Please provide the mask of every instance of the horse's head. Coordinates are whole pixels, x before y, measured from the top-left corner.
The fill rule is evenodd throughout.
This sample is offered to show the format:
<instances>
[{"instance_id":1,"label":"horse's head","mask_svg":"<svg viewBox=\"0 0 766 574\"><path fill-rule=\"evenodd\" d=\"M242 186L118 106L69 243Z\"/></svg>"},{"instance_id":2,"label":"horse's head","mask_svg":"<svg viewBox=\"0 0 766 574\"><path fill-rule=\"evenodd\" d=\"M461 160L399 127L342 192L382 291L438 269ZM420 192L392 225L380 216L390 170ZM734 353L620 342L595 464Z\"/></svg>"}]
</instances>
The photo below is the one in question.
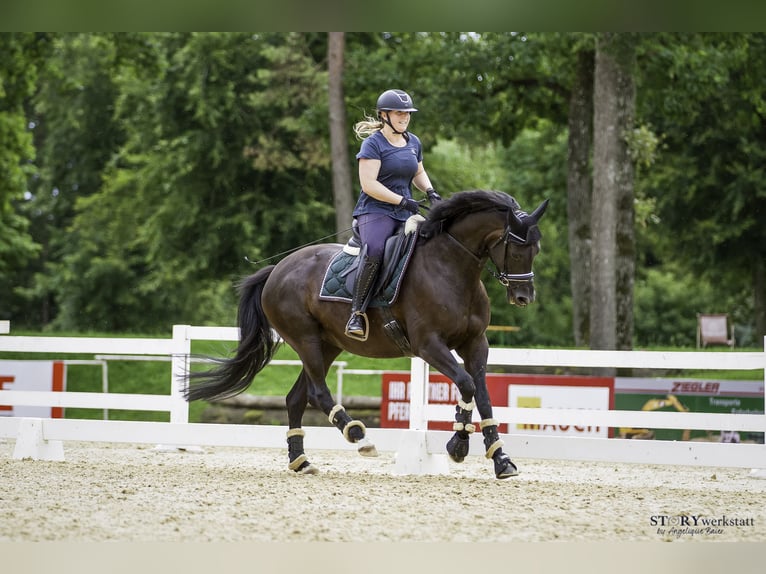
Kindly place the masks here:
<instances>
[{"instance_id":1,"label":"horse's head","mask_svg":"<svg viewBox=\"0 0 766 574\"><path fill-rule=\"evenodd\" d=\"M532 269L533 261L540 249L540 242L541 234L538 227L538 222L546 210L549 200L545 200L530 215L519 209L509 208L503 234L489 247L489 254L490 258L497 268L497 272L492 274L507 288L507 298L510 304L525 306L535 301L535 292L533 280L534 276Z\"/></svg>"}]
</instances>

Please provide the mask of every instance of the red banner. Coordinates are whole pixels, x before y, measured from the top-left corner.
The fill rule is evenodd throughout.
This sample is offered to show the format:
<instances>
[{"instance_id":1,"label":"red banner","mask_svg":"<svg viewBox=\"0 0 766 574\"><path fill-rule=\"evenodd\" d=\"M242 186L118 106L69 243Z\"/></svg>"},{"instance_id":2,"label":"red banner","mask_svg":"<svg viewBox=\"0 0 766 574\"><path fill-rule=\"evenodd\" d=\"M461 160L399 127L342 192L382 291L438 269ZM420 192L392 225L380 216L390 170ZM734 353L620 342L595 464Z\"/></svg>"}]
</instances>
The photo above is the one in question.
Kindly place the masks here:
<instances>
[{"instance_id":1,"label":"red banner","mask_svg":"<svg viewBox=\"0 0 766 574\"><path fill-rule=\"evenodd\" d=\"M603 377L503 374L488 374L486 380L492 406L578 408L593 408L614 409L614 378ZM382 374L381 428L409 428L410 372L392 372ZM428 404L441 404L456 405L460 395L455 385L442 374L430 374L429 380ZM576 432L581 433L606 432L608 429L595 429L575 427L558 428L553 425L517 425L513 432L556 433ZM434 430L452 430L453 420L445 421L429 421L428 428ZM500 424L499 432L508 433L508 424ZM478 425L479 418L478 411L474 417L474 423ZM521 393L511 391L511 386L515 386ZM584 401L573 400L578 394ZM514 405L508 403L512 396Z\"/></svg>"}]
</instances>

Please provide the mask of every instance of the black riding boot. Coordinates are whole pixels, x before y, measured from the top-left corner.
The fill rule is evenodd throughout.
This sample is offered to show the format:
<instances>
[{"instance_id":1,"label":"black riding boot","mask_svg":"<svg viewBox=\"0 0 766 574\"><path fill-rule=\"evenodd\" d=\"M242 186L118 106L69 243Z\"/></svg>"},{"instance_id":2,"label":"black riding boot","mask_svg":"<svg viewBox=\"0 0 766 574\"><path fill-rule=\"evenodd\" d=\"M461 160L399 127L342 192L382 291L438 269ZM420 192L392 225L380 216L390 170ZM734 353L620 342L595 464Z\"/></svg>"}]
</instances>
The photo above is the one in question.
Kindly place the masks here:
<instances>
[{"instance_id":1,"label":"black riding boot","mask_svg":"<svg viewBox=\"0 0 766 574\"><path fill-rule=\"evenodd\" d=\"M365 256L363 261L355 283L351 306L351 316L346 327L346 335L352 338L363 340L367 339L366 324L366 319L363 314L366 310L367 299L374 284L377 277L380 264L380 259Z\"/></svg>"}]
</instances>

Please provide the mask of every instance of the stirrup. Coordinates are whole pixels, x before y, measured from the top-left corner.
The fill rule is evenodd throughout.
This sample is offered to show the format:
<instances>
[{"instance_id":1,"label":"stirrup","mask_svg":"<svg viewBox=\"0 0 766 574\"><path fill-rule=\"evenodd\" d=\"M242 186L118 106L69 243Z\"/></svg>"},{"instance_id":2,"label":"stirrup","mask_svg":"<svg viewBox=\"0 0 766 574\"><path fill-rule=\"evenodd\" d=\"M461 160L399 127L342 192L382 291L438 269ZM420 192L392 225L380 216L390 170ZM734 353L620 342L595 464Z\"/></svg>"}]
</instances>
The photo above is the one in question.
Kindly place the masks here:
<instances>
[{"instance_id":1,"label":"stirrup","mask_svg":"<svg viewBox=\"0 0 766 574\"><path fill-rule=\"evenodd\" d=\"M367 313L355 312L352 317L346 325L345 334L350 338L361 341L367 341L369 332L368 325ZM349 331L349 326L351 322L355 317L360 317L362 324L362 334Z\"/></svg>"}]
</instances>

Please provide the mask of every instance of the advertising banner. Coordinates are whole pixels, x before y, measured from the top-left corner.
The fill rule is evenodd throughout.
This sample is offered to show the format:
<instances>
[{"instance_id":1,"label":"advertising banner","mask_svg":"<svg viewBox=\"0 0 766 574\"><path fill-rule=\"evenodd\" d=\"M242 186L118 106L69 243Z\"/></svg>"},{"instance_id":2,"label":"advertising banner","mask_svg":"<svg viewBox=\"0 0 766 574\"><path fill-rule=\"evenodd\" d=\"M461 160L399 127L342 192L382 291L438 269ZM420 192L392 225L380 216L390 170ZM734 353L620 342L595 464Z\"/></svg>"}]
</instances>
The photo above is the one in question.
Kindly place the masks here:
<instances>
[{"instance_id":1,"label":"advertising banner","mask_svg":"<svg viewBox=\"0 0 766 574\"><path fill-rule=\"evenodd\" d=\"M701 412L736 414L762 414L764 410L764 382L760 380L717 380L670 378L639 378L617 377L615 381L615 410ZM690 429L642 429L624 428L619 430L619 436L626 438L652 438L670 440L681 440L700 439L715 440L717 434L723 441L722 433L727 433L728 429L720 429L720 432ZM763 433L747 433L744 437L737 433L732 433L727 441L736 442L752 441L763 442Z\"/></svg>"},{"instance_id":2,"label":"advertising banner","mask_svg":"<svg viewBox=\"0 0 766 574\"><path fill-rule=\"evenodd\" d=\"M583 408L609 410L614 406L614 378L600 377L507 374L487 374L487 384L492 406L505 406L539 408ZM391 372L382 374L381 428L409 428L409 372ZM609 429L604 427L583 427L571 425L542 425L518 424L509 429L509 425L504 423L499 426L499 432L506 433L590 436L609 436ZM428 387L429 404L441 404L456 405L460 395L455 385L441 374L430 374ZM447 421L430 421L428 428L434 430L452 430L453 420ZM474 415L474 423L478 423L480 418L478 412Z\"/></svg>"}]
</instances>

